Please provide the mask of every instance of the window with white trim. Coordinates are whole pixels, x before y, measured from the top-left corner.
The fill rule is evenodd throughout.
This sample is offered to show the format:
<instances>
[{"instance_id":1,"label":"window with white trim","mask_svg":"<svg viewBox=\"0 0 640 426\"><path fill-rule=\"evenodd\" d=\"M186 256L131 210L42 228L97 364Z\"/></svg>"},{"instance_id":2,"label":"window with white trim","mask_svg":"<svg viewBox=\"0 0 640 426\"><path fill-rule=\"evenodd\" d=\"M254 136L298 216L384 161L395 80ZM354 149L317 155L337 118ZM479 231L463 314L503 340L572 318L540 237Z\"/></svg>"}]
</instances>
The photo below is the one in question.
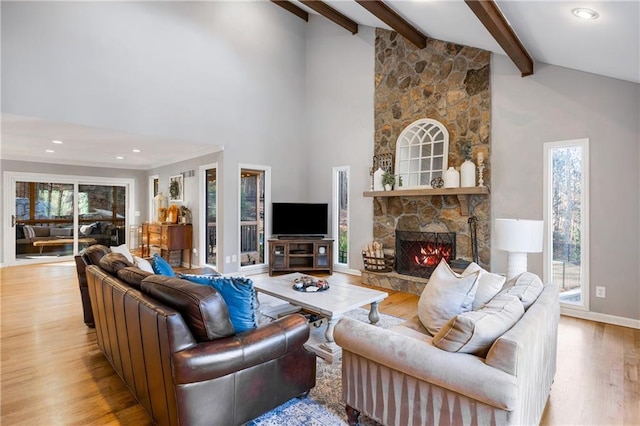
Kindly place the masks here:
<instances>
[{"instance_id":1,"label":"window with white trim","mask_svg":"<svg viewBox=\"0 0 640 426\"><path fill-rule=\"evenodd\" d=\"M335 265L348 266L349 260L349 166L342 167L333 167L334 180L333 203L334 209L333 213L334 223L334 235L336 239L338 257L337 255L334 259Z\"/></svg>"},{"instance_id":2,"label":"window with white trim","mask_svg":"<svg viewBox=\"0 0 640 426\"><path fill-rule=\"evenodd\" d=\"M560 301L568 307L589 310L589 277L588 273L589 235L588 201L589 197L588 173L589 157L589 139L564 141L544 143L544 192L546 235L544 274L545 281L554 282L560 290Z\"/></svg>"}]
</instances>

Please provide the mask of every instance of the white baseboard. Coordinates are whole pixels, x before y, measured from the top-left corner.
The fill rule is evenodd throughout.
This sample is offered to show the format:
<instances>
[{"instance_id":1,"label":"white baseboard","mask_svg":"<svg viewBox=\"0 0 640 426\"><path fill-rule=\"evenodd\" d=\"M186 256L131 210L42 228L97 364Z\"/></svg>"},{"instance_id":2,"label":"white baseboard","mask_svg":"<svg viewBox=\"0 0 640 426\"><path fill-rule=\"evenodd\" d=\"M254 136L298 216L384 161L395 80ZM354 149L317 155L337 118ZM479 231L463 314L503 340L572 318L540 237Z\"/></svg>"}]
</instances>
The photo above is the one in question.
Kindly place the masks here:
<instances>
[{"instance_id":1,"label":"white baseboard","mask_svg":"<svg viewBox=\"0 0 640 426\"><path fill-rule=\"evenodd\" d=\"M633 328L640 329L640 320L622 317L606 314L594 312L578 310L562 306L561 309L561 314L564 315L578 318L600 322L615 325Z\"/></svg>"},{"instance_id":2,"label":"white baseboard","mask_svg":"<svg viewBox=\"0 0 640 426\"><path fill-rule=\"evenodd\" d=\"M263 264L259 264L261 265L249 266L241 267L239 271L234 273L236 274L234 275L247 275L245 276L260 274L265 273L269 271L268 266L269 265Z\"/></svg>"},{"instance_id":3,"label":"white baseboard","mask_svg":"<svg viewBox=\"0 0 640 426\"><path fill-rule=\"evenodd\" d=\"M333 270L334 272L338 272L348 274L350 275L361 276L361 271L348 268L348 267L340 265L334 265Z\"/></svg>"}]
</instances>

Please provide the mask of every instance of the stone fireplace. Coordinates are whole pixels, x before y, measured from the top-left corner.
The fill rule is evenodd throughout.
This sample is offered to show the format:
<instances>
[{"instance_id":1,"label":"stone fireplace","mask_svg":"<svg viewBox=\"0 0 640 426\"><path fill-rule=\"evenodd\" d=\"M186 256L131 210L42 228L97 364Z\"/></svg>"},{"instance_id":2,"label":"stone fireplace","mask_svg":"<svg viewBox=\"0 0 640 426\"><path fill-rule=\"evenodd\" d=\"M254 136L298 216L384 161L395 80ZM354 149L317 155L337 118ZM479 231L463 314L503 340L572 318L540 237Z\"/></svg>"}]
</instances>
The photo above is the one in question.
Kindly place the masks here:
<instances>
[{"instance_id":1,"label":"stone fireplace","mask_svg":"<svg viewBox=\"0 0 640 426\"><path fill-rule=\"evenodd\" d=\"M444 233L428 232L400 231L396 230L396 240L395 259L396 271L400 274L414 276L422 278L429 278L436 267L443 258L448 263L456 258L456 234L453 232L442 232Z\"/></svg>"},{"instance_id":2,"label":"stone fireplace","mask_svg":"<svg viewBox=\"0 0 640 426\"><path fill-rule=\"evenodd\" d=\"M484 184L489 188L491 184L490 135L491 113L490 76L490 52L429 38L426 48L419 49L393 31L376 28L375 61L375 109L374 156L395 155L397 138L407 125L420 118L431 118L443 124L449 133L449 146L448 165L459 168L464 160L460 147L463 142L470 142L472 159L476 162L478 152L484 156ZM481 266L486 267L490 264L490 197L489 193L464 196L435 193L425 194L395 191L393 196L373 196L373 239L381 243L386 252L397 250L396 231L448 233L456 233L453 257L469 261L473 260L472 241L469 218L474 217L478 259ZM398 272L397 266L396 271L385 274L362 271L363 282L372 285L420 294L428 279Z\"/></svg>"}]
</instances>

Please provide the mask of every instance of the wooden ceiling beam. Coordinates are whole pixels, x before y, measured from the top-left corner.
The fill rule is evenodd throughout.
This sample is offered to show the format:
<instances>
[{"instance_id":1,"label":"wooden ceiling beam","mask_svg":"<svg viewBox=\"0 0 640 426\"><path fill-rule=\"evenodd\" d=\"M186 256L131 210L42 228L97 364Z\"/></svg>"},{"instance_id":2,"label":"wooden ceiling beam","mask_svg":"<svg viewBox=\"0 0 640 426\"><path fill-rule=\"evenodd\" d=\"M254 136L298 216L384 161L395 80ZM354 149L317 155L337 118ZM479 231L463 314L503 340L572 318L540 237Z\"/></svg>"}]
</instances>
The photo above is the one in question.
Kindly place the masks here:
<instances>
[{"instance_id":1,"label":"wooden ceiling beam","mask_svg":"<svg viewBox=\"0 0 640 426\"><path fill-rule=\"evenodd\" d=\"M522 77L532 75L534 71L533 60L500 10L493 0L465 0L465 2L489 32L503 49L508 56L521 72Z\"/></svg>"},{"instance_id":2,"label":"wooden ceiling beam","mask_svg":"<svg viewBox=\"0 0 640 426\"><path fill-rule=\"evenodd\" d=\"M421 49L426 47L427 41L426 36L399 15L380 0L356 0L357 3L379 19L384 22L397 32L403 36L413 44Z\"/></svg>"},{"instance_id":3,"label":"wooden ceiling beam","mask_svg":"<svg viewBox=\"0 0 640 426\"><path fill-rule=\"evenodd\" d=\"M287 0L270 0L274 3L304 20L308 22L308 12L297 6L291 2Z\"/></svg>"},{"instance_id":4,"label":"wooden ceiling beam","mask_svg":"<svg viewBox=\"0 0 640 426\"><path fill-rule=\"evenodd\" d=\"M355 35L358 31L358 24L354 21L337 11L327 4L322 1L316 0L298 0L303 4L330 20L349 31Z\"/></svg>"}]
</instances>

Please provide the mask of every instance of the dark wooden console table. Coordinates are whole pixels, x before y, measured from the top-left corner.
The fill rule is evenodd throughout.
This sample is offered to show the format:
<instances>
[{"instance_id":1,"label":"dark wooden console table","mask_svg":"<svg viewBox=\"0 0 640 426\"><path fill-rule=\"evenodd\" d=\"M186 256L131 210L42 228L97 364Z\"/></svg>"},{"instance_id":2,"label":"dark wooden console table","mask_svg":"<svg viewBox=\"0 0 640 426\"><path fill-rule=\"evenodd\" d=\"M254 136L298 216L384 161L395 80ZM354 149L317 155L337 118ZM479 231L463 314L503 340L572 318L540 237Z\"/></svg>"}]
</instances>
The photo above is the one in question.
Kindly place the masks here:
<instances>
[{"instance_id":1,"label":"dark wooden console table","mask_svg":"<svg viewBox=\"0 0 640 426\"><path fill-rule=\"evenodd\" d=\"M269 251L270 255L269 268L269 273L271 276L275 272L327 271L332 274L333 259L332 259L333 239L328 239L269 239Z\"/></svg>"}]
</instances>

